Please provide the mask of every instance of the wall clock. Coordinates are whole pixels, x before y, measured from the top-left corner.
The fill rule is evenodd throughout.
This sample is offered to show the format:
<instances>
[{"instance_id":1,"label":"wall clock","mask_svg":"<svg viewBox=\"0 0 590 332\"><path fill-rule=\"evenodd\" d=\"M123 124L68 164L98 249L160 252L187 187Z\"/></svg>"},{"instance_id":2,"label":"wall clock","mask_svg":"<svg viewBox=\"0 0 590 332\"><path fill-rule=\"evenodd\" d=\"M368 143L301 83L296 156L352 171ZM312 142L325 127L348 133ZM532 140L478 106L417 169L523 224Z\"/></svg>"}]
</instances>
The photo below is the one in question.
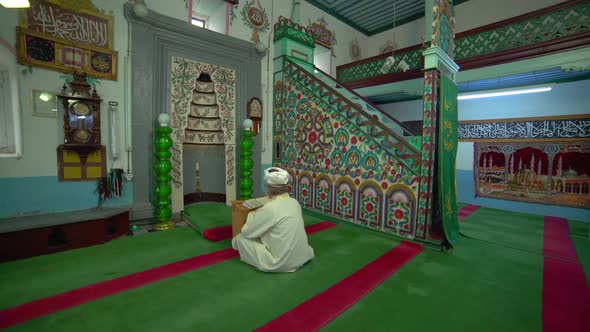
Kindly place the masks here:
<instances>
[{"instance_id":1,"label":"wall clock","mask_svg":"<svg viewBox=\"0 0 590 332\"><path fill-rule=\"evenodd\" d=\"M263 108L261 100L256 97L252 97L249 101L247 105L247 115L253 122L253 131L256 136L260 130L260 125L262 118L262 114Z\"/></svg>"},{"instance_id":2,"label":"wall clock","mask_svg":"<svg viewBox=\"0 0 590 332\"><path fill-rule=\"evenodd\" d=\"M69 83L69 88L64 84L61 94L58 97L63 110L64 132L64 142L63 147L69 150L73 150L77 152L83 162L85 161L88 154L101 148L100 111L100 107L101 99L95 89L91 92L91 86L87 81L87 74L74 73L74 80Z\"/></svg>"}]
</instances>

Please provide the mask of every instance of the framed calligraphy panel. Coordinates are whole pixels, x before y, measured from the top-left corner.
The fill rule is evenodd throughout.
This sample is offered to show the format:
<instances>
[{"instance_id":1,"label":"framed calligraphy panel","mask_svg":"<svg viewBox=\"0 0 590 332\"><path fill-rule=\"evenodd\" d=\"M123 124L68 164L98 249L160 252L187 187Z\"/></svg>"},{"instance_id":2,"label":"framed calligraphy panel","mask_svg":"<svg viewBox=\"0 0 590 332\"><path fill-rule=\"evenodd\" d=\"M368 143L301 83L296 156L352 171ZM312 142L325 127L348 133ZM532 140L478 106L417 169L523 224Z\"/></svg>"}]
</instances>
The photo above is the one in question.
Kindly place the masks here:
<instances>
[{"instance_id":1,"label":"framed calligraphy panel","mask_svg":"<svg viewBox=\"0 0 590 332\"><path fill-rule=\"evenodd\" d=\"M72 42L67 42L57 38L47 37L43 34L28 31L25 29L17 28L17 58L19 63L41 67L67 73L71 73L73 70L86 73L92 77L115 80L117 79L117 61L118 57L117 52L99 48L91 47L80 47Z\"/></svg>"},{"instance_id":2,"label":"framed calligraphy panel","mask_svg":"<svg viewBox=\"0 0 590 332\"><path fill-rule=\"evenodd\" d=\"M50 37L57 38L74 43L78 46L84 44L89 46L113 50L114 22L113 16L102 14L91 4L83 5L84 1L79 1L75 4L75 8L66 8L58 5L61 1L48 1L36 0L31 2L31 7L27 10L25 20L21 26L32 32L36 32Z\"/></svg>"},{"instance_id":3,"label":"framed calligraphy panel","mask_svg":"<svg viewBox=\"0 0 590 332\"><path fill-rule=\"evenodd\" d=\"M85 73L96 78L117 80L117 63L118 55L113 46L113 16L101 13L89 0L70 1L66 0L34 0L21 21L20 25L17 29L17 57L20 64L31 65L68 73L74 70Z\"/></svg>"},{"instance_id":4,"label":"framed calligraphy panel","mask_svg":"<svg viewBox=\"0 0 590 332\"><path fill-rule=\"evenodd\" d=\"M492 142L506 141L515 142L521 141L574 140L590 140L590 114L577 115L545 117L502 119L467 121L459 121L458 135L459 141Z\"/></svg>"}]
</instances>

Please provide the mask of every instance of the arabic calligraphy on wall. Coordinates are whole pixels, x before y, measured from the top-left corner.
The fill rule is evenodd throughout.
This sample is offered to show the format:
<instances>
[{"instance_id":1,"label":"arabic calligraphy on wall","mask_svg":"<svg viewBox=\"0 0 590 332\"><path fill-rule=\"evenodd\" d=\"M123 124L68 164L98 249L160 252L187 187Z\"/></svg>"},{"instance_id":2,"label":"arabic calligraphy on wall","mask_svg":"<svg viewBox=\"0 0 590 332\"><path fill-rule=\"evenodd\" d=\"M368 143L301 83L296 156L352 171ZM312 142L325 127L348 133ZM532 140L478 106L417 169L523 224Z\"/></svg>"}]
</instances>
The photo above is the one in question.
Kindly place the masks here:
<instances>
[{"instance_id":1,"label":"arabic calligraphy on wall","mask_svg":"<svg viewBox=\"0 0 590 332\"><path fill-rule=\"evenodd\" d=\"M548 140L590 140L590 115L584 115L562 116L533 118L498 119L492 120L460 121L458 131L459 141L476 141L483 142L487 141L494 142L505 140L513 141Z\"/></svg>"},{"instance_id":2,"label":"arabic calligraphy on wall","mask_svg":"<svg viewBox=\"0 0 590 332\"><path fill-rule=\"evenodd\" d=\"M97 47L113 49L113 17L97 13L92 13L87 10L81 9L78 11L63 8L53 3L42 1L34 1L27 12L27 28L31 31L66 40L78 43L82 43Z\"/></svg>"},{"instance_id":3,"label":"arabic calligraphy on wall","mask_svg":"<svg viewBox=\"0 0 590 332\"><path fill-rule=\"evenodd\" d=\"M39 0L31 2L31 6L26 12L25 19L17 29L18 63L40 67L68 73L74 70L86 73L92 77L106 79L117 80L117 66L118 54L113 48L113 16L102 14L88 1L69 2L65 1L44 1Z\"/></svg>"}]
</instances>

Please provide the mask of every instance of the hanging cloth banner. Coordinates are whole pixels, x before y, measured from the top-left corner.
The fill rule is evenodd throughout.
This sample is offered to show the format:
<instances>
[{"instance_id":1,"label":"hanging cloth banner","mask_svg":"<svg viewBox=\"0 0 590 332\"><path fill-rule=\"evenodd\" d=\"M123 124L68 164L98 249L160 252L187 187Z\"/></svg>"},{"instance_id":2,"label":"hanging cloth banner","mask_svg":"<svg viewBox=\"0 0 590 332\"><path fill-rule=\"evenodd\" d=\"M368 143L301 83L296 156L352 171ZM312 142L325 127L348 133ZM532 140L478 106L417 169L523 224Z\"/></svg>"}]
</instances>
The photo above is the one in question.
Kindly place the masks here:
<instances>
[{"instance_id":1,"label":"hanging cloth banner","mask_svg":"<svg viewBox=\"0 0 590 332\"><path fill-rule=\"evenodd\" d=\"M446 239L451 245L455 244L459 236L459 229L457 209L456 180L456 159L458 140L457 127L458 129L458 105L457 101L458 89L454 81L443 75L441 77L439 123L438 156L438 195L439 209L442 219L443 226Z\"/></svg>"}]
</instances>

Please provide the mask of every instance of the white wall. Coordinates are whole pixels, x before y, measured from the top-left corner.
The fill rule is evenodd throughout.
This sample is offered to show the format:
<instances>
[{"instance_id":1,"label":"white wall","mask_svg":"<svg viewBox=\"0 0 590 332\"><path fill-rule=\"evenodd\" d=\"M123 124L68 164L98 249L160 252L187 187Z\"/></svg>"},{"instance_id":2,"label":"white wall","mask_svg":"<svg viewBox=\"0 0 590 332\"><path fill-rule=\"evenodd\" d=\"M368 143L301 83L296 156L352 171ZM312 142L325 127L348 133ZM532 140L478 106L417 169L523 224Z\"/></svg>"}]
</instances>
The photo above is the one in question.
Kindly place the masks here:
<instances>
[{"instance_id":1,"label":"white wall","mask_svg":"<svg viewBox=\"0 0 590 332\"><path fill-rule=\"evenodd\" d=\"M33 67L32 73L20 74L20 95L22 110L22 124L24 135L24 153L21 159L0 159L0 178L6 177L17 178L45 176L57 176L56 148L61 142L62 119L58 118L33 117L30 110L29 95L31 89L37 89L58 92L64 82L59 72ZM125 151L125 136L124 114L126 110L124 98L124 65L128 49L128 26L123 14L124 0L94 0L95 6L114 15L114 47L119 55L118 81L100 80L97 89L104 101L102 106L103 114L101 121L102 135L102 144L109 148L108 101L119 101L119 111L117 118L119 138L118 145L120 156L117 160L112 160L110 151L107 152L107 168L127 168L127 155ZM366 52L366 37L352 28L302 0L301 9L301 25L306 26L322 17L328 22L328 28L335 31L337 43L334 49L335 55L332 59L332 70L338 65L351 61L349 49L351 43L355 38L360 44L362 50ZM216 32L225 33L226 19L226 4L220 0L193 0L193 9L209 17L209 27ZM272 45L272 26L280 16L291 17L291 1L283 0L260 0L271 22L269 30L260 36L266 45ZM150 10L184 21L188 24L188 0L169 0L167 1L146 1L147 5ZM18 23L18 10L0 7L0 37L11 45L16 46L16 37L15 28ZM272 67L273 49L269 47L269 54L263 59L262 74L262 82L263 100L267 111L271 109L271 104L267 101L272 100L272 76L268 69ZM230 35L250 41L252 35L250 29L243 24L241 12L247 1L242 1L234 10L235 17L230 28ZM269 163L271 159L271 149L266 147L271 143L269 111L267 114L261 134L264 136L262 162Z\"/></svg>"},{"instance_id":2,"label":"white wall","mask_svg":"<svg viewBox=\"0 0 590 332\"><path fill-rule=\"evenodd\" d=\"M550 92L466 100L460 100L458 106L459 121L472 120L533 117L585 114L589 114L590 96L590 80L556 84ZM422 100L379 105L382 109L400 121L413 121L422 119ZM459 147L457 159L457 169L468 170L473 170L473 142L459 142Z\"/></svg>"},{"instance_id":3,"label":"white wall","mask_svg":"<svg viewBox=\"0 0 590 332\"><path fill-rule=\"evenodd\" d=\"M458 120L476 120L509 118L538 117L583 114L589 114L590 96L590 80L558 84L549 92L459 101ZM582 220L590 222L590 215L587 210L548 205L526 203L475 197L475 186L473 180L474 152L474 142L459 142L456 162L458 190L458 198L461 202L512 211L559 216L575 220ZM389 114L402 121L422 120L422 100L414 101L380 105Z\"/></svg>"},{"instance_id":4,"label":"white wall","mask_svg":"<svg viewBox=\"0 0 590 332\"><path fill-rule=\"evenodd\" d=\"M455 7L455 23L456 33L458 33L481 26L493 23L540 9L562 2L563 0L470 0ZM399 49L414 45L421 44L425 28L424 18L396 27L396 41ZM379 49L389 40L393 40L393 29L373 36L368 38L368 53L362 57L367 57L374 56L379 54Z\"/></svg>"}]
</instances>

